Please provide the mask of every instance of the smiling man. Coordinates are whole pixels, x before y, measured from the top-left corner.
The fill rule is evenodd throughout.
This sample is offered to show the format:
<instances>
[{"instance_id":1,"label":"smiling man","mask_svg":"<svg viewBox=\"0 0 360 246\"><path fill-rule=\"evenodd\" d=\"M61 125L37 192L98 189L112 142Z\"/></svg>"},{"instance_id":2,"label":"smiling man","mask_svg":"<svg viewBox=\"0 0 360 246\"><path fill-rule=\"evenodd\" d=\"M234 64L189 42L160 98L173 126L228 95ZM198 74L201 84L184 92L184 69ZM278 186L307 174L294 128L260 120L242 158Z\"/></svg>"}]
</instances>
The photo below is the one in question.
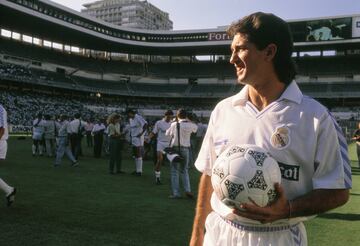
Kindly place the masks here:
<instances>
[{"instance_id":1,"label":"smiling man","mask_svg":"<svg viewBox=\"0 0 360 246\"><path fill-rule=\"evenodd\" d=\"M236 95L225 99L216 106L211 115L207 132L195 165L203 173L200 180L197 205L190 245L288 245L307 245L306 231L302 222L318 214L340 206L347 202L351 185L351 170L347 152L347 145L339 127L326 108L313 99L303 95L294 79L296 72L292 59L293 43L287 23L275 15L258 12L245 17L229 27L228 33L232 38L230 63L235 66L238 82L246 86ZM255 204L242 204L242 210L233 210L223 204L213 193L211 182L212 169L216 159L227 147L236 144L255 144L265 149L278 161L282 174L282 183L276 185L277 199L267 207L260 207Z\"/></svg>"}]
</instances>

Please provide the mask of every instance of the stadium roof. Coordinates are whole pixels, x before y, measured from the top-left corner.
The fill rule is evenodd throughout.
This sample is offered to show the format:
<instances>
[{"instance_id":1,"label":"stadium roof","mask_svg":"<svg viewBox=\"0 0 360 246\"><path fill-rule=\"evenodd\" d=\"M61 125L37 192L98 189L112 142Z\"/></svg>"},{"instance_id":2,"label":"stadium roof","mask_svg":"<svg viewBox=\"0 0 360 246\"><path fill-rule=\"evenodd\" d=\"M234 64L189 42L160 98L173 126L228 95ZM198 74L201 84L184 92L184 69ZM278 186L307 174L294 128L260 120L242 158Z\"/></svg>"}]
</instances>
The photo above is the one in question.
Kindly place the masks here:
<instances>
[{"instance_id":1,"label":"stadium roof","mask_svg":"<svg viewBox=\"0 0 360 246\"><path fill-rule=\"evenodd\" d=\"M71 45L87 49L134 54L173 55L222 55L229 54L230 39L225 33L225 27L221 27L213 29L170 31L158 31L126 28L114 25L78 12L61 5L45 0L0 0L0 28L8 29L45 40ZM295 50L300 51L322 49L347 49L360 48L360 37L340 40L309 42L295 42ZM338 18L351 18L351 16L337 17Z\"/></svg>"}]
</instances>

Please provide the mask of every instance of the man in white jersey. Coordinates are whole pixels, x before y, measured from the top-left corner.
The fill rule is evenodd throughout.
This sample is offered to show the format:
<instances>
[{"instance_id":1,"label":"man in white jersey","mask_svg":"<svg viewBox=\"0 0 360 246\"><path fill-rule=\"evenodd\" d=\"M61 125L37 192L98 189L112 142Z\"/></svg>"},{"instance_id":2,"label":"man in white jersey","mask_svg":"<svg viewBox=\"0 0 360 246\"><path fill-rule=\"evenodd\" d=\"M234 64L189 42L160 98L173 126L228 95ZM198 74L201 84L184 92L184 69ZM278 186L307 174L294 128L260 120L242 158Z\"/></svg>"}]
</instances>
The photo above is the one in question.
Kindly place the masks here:
<instances>
[{"instance_id":1,"label":"man in white jersey","mask_svg":"<svg viewBox=\"0 0 360 246\"><path fill-rule=\"evenodd\" d=\"M1 163L6 159L7 149L8 130L7 119L7 113L3 106L0 103L0 163ZM0 178L0 189L3 190L6 196L6 202L7 206L11 206L11 205L14 201L16 192L16 188L10 186L4 181Z\"/></svg>"},{"instance_id":2,"label":"man in white jersey","mask_svg":"<svg viewBox=\"0 0 360 246\"><path fill-rule=\"evenodd\" d=\"M146 129L147 125L147 123L144 118L131 109L127 109L127 115L129 119L130 127L131 143L133 147L133 149L135 160L136 169L132 174L137 176L141 176L142 174L143 158L142 160L144 141L144 133Z\"/></svg>"},{"instance_id":3,"label":"man in white jersey","mask_svg":"<svg viewBox=\"0 0 360 246\"><path fill-rule=\"evenodd\" d=\"M33 157L34 156L38 153L39 155L43 155L43 148L44 148L43 144L44 130L45 132L44 126L45 122L43 119L42 113L38 113L37 117L33 120L32 137L33 141L32 150Z\"/></svg>"},{"instance_id":4,"label":"man in white jersey","mask_svg":"<svg viewBox=\"0 0 360 246\"><path fill-rule=\"evenodd\" d=\"M60 120L58 123L58 144L56 152L56 157L54 166L57 167L61 164L61 161L65 153L72 164L70 165L75 166L79 165L78 164L77 160L75 158L72 153L70 148L69 137L69 123L68 118L65 114L60 116Z\"/></svg>"},{"instance_id":5,"label":"man in white jersey","mask_svg":"<svg viewBox=\"0 0 360 246\"><path fill-rule=\"evenodd\" d=\"M166 131L170 128L171 122L172 119L174 114L172 110L167 110L164 115L164 118L156 122L154 126L153 130L150 134L150 138L155 137L153 136L157 135L157 144L156 148L157 156L157 161L155 167L155 172L156 184L161 184L161 174L160 170L163 162L164 149L170 146L170 143L171 137L166 135Z\"/></svg>"},{"instance_id":6,"label":"man in white jersey","mask_svg":"<svg viewBox=\"0 0 360 246\"><path fill-rule=\"evenodd\" d=\"M229 27L228 33L233 39L231 46L232 53L230 63L235 66L238 82L245 86L239 93L220 102L212 112L207 131L195 166L203 173L200 180L197 206L190 245L303 245L307 245L306 231L302 222L311 217L342 205L348 201L351 184L351 171L347 151L347 145L339 127L326 108L314 100L302 94L294 80L295 70L291 57L293 44L287 23L275 15L258 12L245 17ZM212 168L216 159L226 147L235 144L255 144L265 149L278 161L282 174L282 185L276 184L277 198L271 205L262 208L254 204L241 204L243 211L233 210L224 205L213 193L211 182Z\"/></svg>"}]
</instances>

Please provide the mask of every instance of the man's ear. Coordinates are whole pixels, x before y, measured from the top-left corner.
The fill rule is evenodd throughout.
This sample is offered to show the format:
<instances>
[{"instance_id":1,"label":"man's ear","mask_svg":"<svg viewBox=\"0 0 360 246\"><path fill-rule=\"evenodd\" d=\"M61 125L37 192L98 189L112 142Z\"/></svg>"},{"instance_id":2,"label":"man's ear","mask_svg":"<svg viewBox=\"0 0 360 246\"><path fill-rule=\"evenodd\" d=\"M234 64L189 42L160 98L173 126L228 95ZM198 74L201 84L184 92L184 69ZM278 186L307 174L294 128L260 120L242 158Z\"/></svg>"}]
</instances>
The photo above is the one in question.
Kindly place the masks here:
<instances>
[{"instance_id":1,"label":"man's ear","mask_svg":"<svg viewBox=\"0 0 360 246\"><path fill-rule=\"evenodd\" d=\"M266 59L268 61L272 61L276 54L277 50L277 46L274 44L273 43L269 44L265 49L265 53Z\"/></svg>"}]
</instances>

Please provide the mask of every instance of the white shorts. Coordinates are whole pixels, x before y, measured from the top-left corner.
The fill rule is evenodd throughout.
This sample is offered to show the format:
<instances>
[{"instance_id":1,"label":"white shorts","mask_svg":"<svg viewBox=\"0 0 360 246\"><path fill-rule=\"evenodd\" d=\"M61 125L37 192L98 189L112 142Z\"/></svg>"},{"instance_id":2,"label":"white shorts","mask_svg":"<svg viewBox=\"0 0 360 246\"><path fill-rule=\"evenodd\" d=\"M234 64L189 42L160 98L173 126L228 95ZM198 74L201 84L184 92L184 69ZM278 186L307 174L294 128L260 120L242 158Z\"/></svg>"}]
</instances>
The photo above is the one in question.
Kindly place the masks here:
<instances>
[{"instance_id":1,"label":"white shorts","mask_svg":"<svg viewBox=\"0 0 360 246\"><path fill-rule=\"evenodd\" d=\"M165 148L169 147L169 142L159 142L158 140L157 145L157 149L155 149L159 152L163 152Z\"/></svg>"},{"instance_id":2,"label":"white shorts","mask_svg":"<svg viewBox=\"0 0 360 246\"><path fill-rule=\"evenodd\" d=\"M4 160L5 158L6 160L7 148L7 141L5 140L0 140L0 159Z\"/></svg>"},{"instance_id":3,"label":"white shorts","mask_svg":"<svg viewBox=\"0 0 360 246\"><path fill-rule=\"evenodd\" d=\"M295 225L276 225L270 226L260 225L252 226L235 223L224 219L214 212L213 212L208 215L205 225L206 229L203 246L220 246L224 245L229 246L280 246L306 246L307 244L306 230L302 222Z\"/></svg>"},{"instance_id":4,"label":"white shorts","mask_svg":"<svg viewBox=\"0 0 360 246\"><path fill-rule=\"evenodd\" d=\"M144 146L144 136L140 136L142 137L132 137L131 142L132 145L136 147L140 147Z\"/></svg>"}]
</instances>

